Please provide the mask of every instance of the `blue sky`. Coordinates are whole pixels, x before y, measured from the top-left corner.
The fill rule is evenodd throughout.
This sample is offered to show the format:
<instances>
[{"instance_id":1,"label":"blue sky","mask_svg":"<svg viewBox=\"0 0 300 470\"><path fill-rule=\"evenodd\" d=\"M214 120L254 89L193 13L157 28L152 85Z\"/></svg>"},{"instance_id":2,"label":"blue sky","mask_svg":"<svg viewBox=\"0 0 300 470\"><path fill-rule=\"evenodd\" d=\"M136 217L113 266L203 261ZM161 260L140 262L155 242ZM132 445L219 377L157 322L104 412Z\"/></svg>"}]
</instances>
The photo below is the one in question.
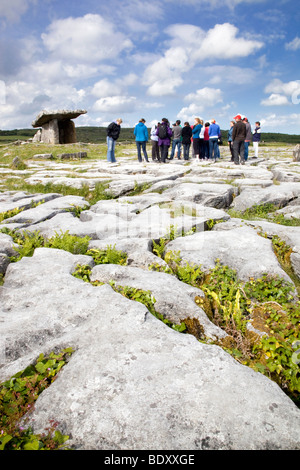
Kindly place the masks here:
<instances>
[{"instance_id":1,"label":"blue sky","mask_svg":"<svg viewBox=\"0 0 300 470\"><path fill-rule=\"evenodd\" d=\"M176 2L169 0L112 0L108 2L92 0L0 0L0 129L28 128L42 109L86 109L87 114L76 119L76 126L105 126L117 117L123 118L123 126L132 127L142 116L149 125L165 116L173 123L177 118L192 123L195 116L205 120L216 119L222 129L228 129L230 120L238 113L247 116L253 127L256 120L261 122L263 131L300 134L300 8L292 0L183 0Z\"/></svg>"}]
</instances>

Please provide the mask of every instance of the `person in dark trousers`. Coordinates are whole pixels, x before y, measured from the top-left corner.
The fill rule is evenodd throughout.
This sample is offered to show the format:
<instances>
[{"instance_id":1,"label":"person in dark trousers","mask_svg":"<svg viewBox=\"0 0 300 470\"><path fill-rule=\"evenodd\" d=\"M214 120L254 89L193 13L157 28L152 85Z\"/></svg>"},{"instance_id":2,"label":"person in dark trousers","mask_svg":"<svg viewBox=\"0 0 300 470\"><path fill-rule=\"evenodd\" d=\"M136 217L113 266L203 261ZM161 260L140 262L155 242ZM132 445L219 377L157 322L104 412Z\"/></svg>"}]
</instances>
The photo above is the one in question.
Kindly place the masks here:
<instances>
[{"instance_id":1,"label":"person in dark trousers","mask_svg":"<svg viewBox=\"0 0 300 470\"><path fill-rule=\"evenodd\" d=\"M152 160L156 162L159 162L160 160L159 150L158 141L158 137L156 134L157 129L160 124L158 121L158 124L155 124L152 126L150 136L151 134L152 152Z\"/></svg>"},{"instance_id":2,"label":"person in dark trousers","mask_svg":"<svg viewBox=\"0 0 300 470\"><path fill-rule=\"evenodd\" d=\"M180 159L181 155L181 146L182 140L181 142L182 132L181 121L177 120L172 130L172 134L173 138L172 143L172 147L170 159L172 160L174 157L176 148L177 146L177 158Z\"/></svg>"},{"instance_id":3,"label":"person in dark trousers","mask_svg":"<svg viewBox=\"0 0 300 470\"><path fill-rule=\"evenodd\" d=\"M184 160L189 160L189 152L191 144L192 130L192 129L189 123L185 121L184 126L182 129L182 140L183 150Z\"/></svg>"},{"instance_id":4,"label":"person in dark trousers","mask_svg":"<svg viewBox=\"0 0 300 470\"><path fill-rule=\"evenodd\" d=\"M245 145L244 158L246 162L248 159L249 150L249 146L252 140L252 133L251 126L249 122L247 117L244 117L243 120L246 126L246 134Z\"/></svg>"},{"instance_id":5,"label":"person in dark trousers","mask_svg":"<svg viewBox=\"0 0 300 470\"><path fill-rule=\"evenodd\" d=\"M246 136L246 126L242 119L241 115L238 115L234 117L235 123L232 134L233 146L234 164L238 165L239 164L245 164L244 153L244 148Z\"/></svg>"},{"instance_id":6,"label":"person in dark trousers","mask_svg":"<svg viewBox=\"0 0 300 470\"><path fill-rule=\"evenodd\" d=\"M231 154L231 162L235 161L234 160L233 149L232 135L234 123L234 121L231 121L230 124L230 128L228 132L228 137L227 137L229 149Z\"/></svg>"},{"instance_id":7,"label":"person in dark trousers","mask_svg":"<svg viewBox=\"0 0 300 470\"><path fill-rule=\"evenodd\" d=\"M107 134L107 161L110 163L114 163L116 162L115 153L115 146L116 142L119 137L121 128L122 119L120 118L110 124L109 125L106 130Z\"/></svg>"},{"instance_id":8,"label":"person in dark trousers","mask_svg":"<svg viewBox=\"0 0 300 470\"><path fill-rule=\"evenodd\" d=\"M168 148L169 150L172 134L172 129L170 129L168 119L164 118L163 118L156 132L156 134L158 137L158 144L160 149L161 157L161 163L165 163L168 158Z\"/></svg>"},{"instance_id":9,"label":"person in dark trousers","mask_svg":"<svg viewBox=\"0 0 300 470\"><path fill-rule=\"evenodd\" d=\"M207 160L209 159L209 131L210 123L208 122L205 123L204 134L204 143L203 141L204 147L204 159Z\"/></svg>"},{"instance_id":10,"label":"person in dark trousers","mask_svg":"<svg viewBox=\"0 0 300 470\"><path fill-rule=\"evenodd\" d=\"M138 155L138 161L142 163L142 159L141 150L142 149L144 157L146 162L149 162L146 147L146 145L148 141L149 136L148 135L148 130L145 124L145 119L140 119L139 123L135 126L134 133L134 134L136 138L137 151Z\"/></svg>"}]
</instances>

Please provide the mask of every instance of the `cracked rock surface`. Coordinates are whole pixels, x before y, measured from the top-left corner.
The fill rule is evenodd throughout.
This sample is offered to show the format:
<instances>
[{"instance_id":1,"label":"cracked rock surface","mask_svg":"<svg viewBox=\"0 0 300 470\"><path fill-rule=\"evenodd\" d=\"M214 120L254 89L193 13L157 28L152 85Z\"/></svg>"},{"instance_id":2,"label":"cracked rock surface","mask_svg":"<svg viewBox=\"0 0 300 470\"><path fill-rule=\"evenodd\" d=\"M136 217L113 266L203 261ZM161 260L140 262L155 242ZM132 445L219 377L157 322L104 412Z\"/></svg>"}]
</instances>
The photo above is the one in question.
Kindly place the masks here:
<instances>
[{"instance_id":1,"label":"cracked rock surface","mask_svg":"<svg viewBox=\"0 0 300 470\"><path fill-rule=\"evenodd\" d=\"M43 432L50 419L58 421L61 432L70 435L69 445L76 449L147 450L200 450L204 449L235 450L300 449L300 411L276 383L238 362L219 346L198 341L192 334L182 334L170 328L153 316L143 304L127 299L113 289L109 283L151 291L155 300L155 309L170 321L179 324L186 318L192 318L200 324L209 339L223 339L227 334L212 323L194 300L196 296L204 296L203 292L180 281L174 275L149 270L152 264L167 265L153 251L153 241L165 236L172 227L177 236L167 246L166 250L179 251L183 262L200 265L205 271L214 266L217 259L236 270L239 278L260 277L265 272L276 274L292 282L280 265L272 249L270 238L276 234L292 247L291 261L296 275L300 276L300 227L289 227L261 220L248 221L228 216L228 208L246 208L261 202L276 202L279 210L297 210L300 193L298 164L289 160L251 159L242 167L236 167L227 160L214 164L204 162L200 164L175 161L167 165L139 164L126 157L119 165L108 167L106 162L82 162L87 183L93 188L97 180L108 181L113 199L100 201L92 205L82 197L7 191L0 192L0 213L22 207L21 212L3 220L0 227L32 232L39 231L46 239L61 232L90 237L89 247L102 249L110 245L128 254L127 266L109 264L96 266L92 257L50 248L36 248L32 257L23 257L19 262L9 262L17 247L9 235L0 232L0 272L5 276L0 291L0 382L23 369L41 354L72 346L75 351L54 382L37 400L30 422L35 432ZM52 163L46 175L41 166L48 163L39 164L28 179L46 181L51 178L65 178L63 165ZM91 278L104 284L95 286L71 275L78 264L91 266ZM138 185L146 185L139 195L130 193ZM78 185L76 178L69 178L69 184ZM76 217L75 207L81 207L80 217Z\"/></svg>"}]
</instances>

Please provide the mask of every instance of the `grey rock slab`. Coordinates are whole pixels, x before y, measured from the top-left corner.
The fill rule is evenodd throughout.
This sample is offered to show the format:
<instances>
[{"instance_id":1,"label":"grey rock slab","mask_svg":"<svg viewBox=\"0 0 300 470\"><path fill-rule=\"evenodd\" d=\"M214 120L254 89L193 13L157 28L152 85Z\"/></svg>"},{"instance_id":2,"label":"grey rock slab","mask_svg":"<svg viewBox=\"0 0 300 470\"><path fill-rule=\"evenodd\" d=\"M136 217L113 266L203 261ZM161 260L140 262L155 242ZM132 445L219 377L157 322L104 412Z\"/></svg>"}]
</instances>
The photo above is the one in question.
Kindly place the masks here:
<instances>
[{"instance_id":1,"label":"grey rock slab","mask_svg":"<svg viewBox=\"0 0 300 470\"><path fill-rule=\"evenodd\" d=\"M246 178L242 178L244 179L237 179L234 181L234 185L242 189L246 188L244 187L249 187L258 186L263 188L268 187L273 185L273 180L269 179L268 180L260 179Z\"/></svg>"},{"instance_id":2,"label":"grey rock slab","mask_svg":"<svg viewBox=\"0 0 300 470\"><path fill-rule=\"evenodd\" d=\"M293 251L290 257L291 264L294 271L299 278L300 270L300 227L286 226L261 220L251 221L233 218L227 221L217 224L213 227L213 231L217 231L230 230L244 226L251 227L258 233L262 233L270 238L277 236L289 245Z\"/></svg>"},{"instance_id":3,"label":"grey rock slab","mask_svg":"<svg viewBox=\"0 0 300 470\"><path fill-rule=\"evenodd\" d=\"M33 208L25 210L14 216L5 220L5 224L14 223L28 225L35 224L51 218L57 214L61 212L74 211L75 207L83 208L89 206L89 204L83 197L75 196L62 196L49 201L48 201Z\"/></svg>"},{"instance_id":4,"label":"grey rock slab","mask_svg":"<svg viewBox=\"0 0 300 470\"><path fill-rule=\"evenodd\" d=\"M201 184L191 183L182 183L184 184L179 184L174 187L164 191L164 196L169 197L174 200L185 200L220 209L229 207L233 199L234 189L231 185L225 184L214 184L205 183Z\"/></svg>"},{"instance_id":5,"label":"grey rock slab","mask_svg":"<svg viewBox=\"0 0 300 470\"><path fill-rule=\"evenodd\" d=\"M9 192L2 195L0 202L0 212L4 212L15 209L23 209L23 210L31 208L33 204L36 204L49 201L56 198L61 197L61 195L57 193L37 194L20 193L16 193L12 196Z\"/></svg>"},{"instance_id":6,"label":"grey rock slab","mask_svg":"<svg viewBox=\"0 0 300 470\"><path fill-rule=\"evenodd\" d=\"M249 188L247 187L242 190L241 194L234 199L232 205L233 208L239 211L243 211L256 205L260 205L269 203L278 206L278 208L285 206L291 201L296 198L300 196L300 185L297 183L282 183L279 185L274 185L270 187L264 188Z\"/></svg>"},{"instance_id":7,"label":"grey rock slab","mask_svg":"<svg viewBox=\"0 0 300 470\"><path fill-rule=\"evenodd\" d=\"M14 243L12 237L4 233L1 233L0 231L0 252L3 253L4 253L9 256L13 256L16 255L16 250L14 249L18 247L18 245Z\"/></svg>"},{"instance_id":8,"label":"grey rock slab","mask_svg":"<svg viewBox=\"0 0 300 470\"><path fill-rule=\"evenodd\" d=\"M151 239L141 238L131 238L121 239L109 237L109 238L101 240L94 240L90 241L89 245L89 249L104 250L110 247L114 248L119 251L125 252L127 255L127 265L143 268L148 270L152 265L159 265L168 268L168 266L166 262L152 253L153 246L153 242Z\"/></svg>"},{"instance_id":9,"label":"grey rock slab","mask_svg":"<svg viewBox=\"0 0 300 470\"><path fill-rule=\"evenodd\" d=\"M257 166L257 167L245 165L241 166L236 166L230 162L228 163L224 163L220 166L199 167L197 168L193 167L192 173L193 175L197 173L202 177L208 175L214 178L221 178L227 180L233 180L241 178L254 179L269 180L273 178L273 174L270 170Z\"/></svg>"},{"instance_id":10,"label":"grey rock slab","mask_svg":"<svg viewBox=\"0 0 300 470\"><path fill-rule=\"evenodd\" d=\"M1 275L5 274L6 271L8 266L10 263L10 259L4 252L3 254L0 250L0 273Z\"/></svg>"},{"instance_id":11,"label":"grey rock slab","mask_svg":"<svg viewBox=\"0 0 300 470\"><path fill-rule=\"evenodd\" d=\"M68 231L71 235L75 235L81 237L88 236L92 238L98 238L97 234L99 231L100 237L103 232L102 222L92 224L83 222L78 218L71 213L65 212L67 213L60 213L54 216L50 219L31 225L26 225L25 231L32 232L39 231L41 235L47 239L53 237L57 233L63 233Z\"/></svg>"},{"instance_id":12,"label":"grey rock slab","mask_svg":"<svg viewBox=\"0 0 300 470\"><path fill-rule=\"evenodd\" d=\"M133 202L125 202L127 201L122 202L122 199L102 200L97 202L97 203L90 207L90 211L99 214L112 214L122 218L126 220L130 220L135 217L136 213L141 211L140 205Z\"/></svg>"},{"instance_id":13,"label":"grey rock slab","mask_svg":"<svg viewBox=\"0 0 300 470\"><path fill-rule=\"evenodd\" d=\"M66 347L73 347L75 352L52 385L40 395L27 425L32 425L34 432L44 432L51 418L58 422L58 429L70 436L68 445L76 449L93 450L186 450L214 449L219 450L268 450L273 449L300 450L299 410L274 382L236 361L219 347L201 343L192 336L181 334L169 328L150 314L144 305L127 299L116 293L107 285L96 287L72 277L71 273L78 262L86 263L86 258L51 249L37 249L32 258L25 258L10 267L4 285L0 290L1 339L5 352L0 370L0 381L4 380L28 365L41 354Z\"/></svg>"},{"instance_id":14,"label":"grey rock slab","mask_svg":"<svg viewBox=\"0 0 300 470\"><path fill-rule=\"evenodd\" d=\"M146 184L157 184L161 183L165 180L175 180L184 174L184 172L168 173L167 175L155 174L151 174L151 172L147 172L146 174L141 174L125 175L127 176L120 175L110 183L108 188L106 191L116 197L119 197L134 190L138 186L142 186Z\"/></svg>"},{"instance_id":15,"label":"grey rock slab","mask_svg":"<svg viewBox=\"0 0 300 470\"><path fill-rule=\"evenodd\" d=\"M6 272L5 281L0 290L0 330L1 344L5 349L5 354L1 354L1 360L0 375L2 372L1 368L7 363L12 363L12 369L9 373L14 373L14 367L23 367L28 355L32 358L32 352L36 356L37 350L45 345L55 337L59 340L60 336L67 330L73 331L75 325L83 321L88 312L90 307L84 305L87 296L92 296L92 292L87 289L83 295L82 282L71 275L78 264L94 266L92 257L81 255L73 255L65 251L47 248L37 248L32 257L23 257L19 262L10 264ZM73 305L72 296L79 296Z\"/></svg>"},{"instance_id":16,"label":"grey rock slab","mask_svg":"<svg viewBox=\"0 0 300 470\"><path fill-rule=\"evenodd\" d=\"M205 211L202 206L198 205L196 213L191 215L184 210L180 211L178 207L169 206L161 208L157 205L153 205L136 215L126 226L119 224L117 228L118 238L135 237L151 238L157 240L162 237L167 237L172 230L177 235L181 235L189 232L193 229L197 231L204 230L208 221L229 218L224 211L211 208Z\"/></svg>"},{"instance_id":17,"label":"grey rock slab","mask_svg":"<svg viewBox=\"0 0 300 470\"><path fill-rule=\"evenodd\" d=\"M17 253L16 249L18 245L14 243L12 238L8 235L0 232L0 274L5 274L7 268L10 263L10 257L13 256L17 255Z\"/></svg>"},{"instance_id":18,"label":"grey rock slab","mask_svg":"<svg viewBox=\"0 0 300 470\"><path fill-rule=\"evenodd\" d=\"M99 203L88 210L83 210L78 218L67 212L57 214L43 221L32 224L26 224L26 232L38 231L46 238L52 237L56 233L69 231L70 234L80 236L88 236L93 239L108 239L112 237L121 239L136 238L158 239L167 236L172 229L178 234L187 233L192 229L197 230L204 230L209 221L218 220L225 220L230 217L222 210L206 207L198 204L186 207L177 203L172 203L165 208L161 208L156 204L151 206L151 197L149 201L144 197L136 200L136 204L112 202ZM141 211L137 208L150 205L149 207ZM152 201L158 202L156 196ZM13 223L5 225L13 227ZM18 230L23 225L17 225Z\"/></svg>"},{"instance_id":19,"label":"grey rock slab","mask_svg":"<svg viewBox=\"0 0 300 470\"><path fill-rule=\"evenodd\" d=\"M281 182L300 182L300 167L296 170L294 170L290 168L288 169L275 168L273 171L274 179Z\"/></svg>"},{"instance_id":20,"label":"grey rock slab","mask_svg":"<svg viewBox=\"0 0 300 470\"><path fill-rule=\"evenodd\" d=\"M153 243L151 239L141 238L127 238L123 239L110 237L109 242L106 240L91 240L89 243L89 248L93 248L103 250L109 245L116 248L117 250L126 252L127 253L138 250L142 252L145 251L152 252L152 247Z\"/></svg>"},{"instance_id":21,"label":"grey rock slab","mask_svg":"<svg viewBox=\"0 0 300 470\"><path fill-rule=\"evenodd\" d=\"M179 251L183 262L186 261L191 264L201 265L203 270L208 270L214 267L217 259L223 264L228 266L236 271L239 278L246 281L251 277L257 278L266 273L279 276L288 282L292 283L291 279L282 269L273 251L271 241L258 235L251 227L239 227L228 230L223 230L200 232L190 236L176 239L167 245L167 251Z\"/></svg>"},{"instance_id":22,"label":"grey rock slab","mask_svg":"<svg viewBox=\"0 0 300 470\"><path fill-rule=\"evenodd\" d=\"M300 280L300 253L298 252L292 252L290 256L290 259L292 267L296 275Z\"/></svg>"},{"instance_id":23,"label":"grey rock slab","mask_svg":"<svg viewBox=\"0 0 300 470\"><path fill-rule=\"evenodd\" d=\"M295 219L300 219L300 202L299 200L299 205L290 204L279 210L274 213L278 214L282 214L284 217L285 218L290 220Z\"/></svg>"},{"instance_id":24,"label":"grey rock slab","mask_svg":"<svg viewBox=\"0 0 300 470\"><path fill-rule=\"evenodd\" d=\"M277 235L289 245L296 251L300 253L300 227L295 226L287 226L274 223L262 220L258 220L254 221L246 221L249 226L255 227L257 231L261 231L271 237Z\"/></svg>"},{"instance_id":25,"label":"grey rock slab","mask_svg":"<svg viewBox=\"0 0 300 470\"><path fill-rule=\"evenodd\" d=\"M248 225L252 226L266 234L270 237L277 236L284 241L291 247L293 251L291 254L290 259L292 267L297 276L299 277L300 269L300 227L286 226L281 225L263 221L248 221Z\"/></svg>"},{"instance_id":26,"label":"grey rock slab","mask_svg":"<svg viewBox=\"0 0 300 470\"><path fill-rule=\"evenodd\" d=\"M177 184L175 180L169 180L167 179L162 181L156 182L153 184L152 184L150 188L144 191L144 194L146 194L150 192L155 192L153 191L161 192L172 187Z\"/></svg>"},{"instance_id":27,"label":"grey rock slab","mask_svg":"<svg viewBox=\"0 0 300 470\"><path fill-rule=\"evenodd\" d=\"M155 310L173 323L179 324L187 318L197 319L204 330L205 336L215 339L227 336L225 332L211 322L203 310L197 306L194 300L196 296L204 297L203 293L200 289L193 287L181 282L171 274L143 270L137 267L130 266L110 265L98 265L93 268L90 276L92 281L96 280L107 283L112 280L119 286L129 286L151 292L155 298Z\"/></svg>"},{"instance_id":28,"label":"grey rock slab","mask_svg":"<svg viewBox=\"0 0 300 470\"><path fill-rule=\"evenodd\" d=\"M95 179L87 178L73 178L65 176L58 177L52 176L54 177L34 176L26 179L26 183L31 185L40 184L45 185L49 183L56 185L63 185L71 187L78 189L82 188L84 186L94 187L99 180L100 179L94 178Z\"/></svg>"},{"instance_id":29,"label":"grey rock slab","mask_svg":"<svg viewBox=\"0 0 300 470\"><path fill-rule=\"evenodd\" d=\"M164 194L152 193L146 193L148 194L143 193L143 194L132 196L123 196L118 199L119 203L124 203L132 205L135 211L140 212L154 205L168 202L172 202L172 198Z\"/></svg>"}]
</instances>

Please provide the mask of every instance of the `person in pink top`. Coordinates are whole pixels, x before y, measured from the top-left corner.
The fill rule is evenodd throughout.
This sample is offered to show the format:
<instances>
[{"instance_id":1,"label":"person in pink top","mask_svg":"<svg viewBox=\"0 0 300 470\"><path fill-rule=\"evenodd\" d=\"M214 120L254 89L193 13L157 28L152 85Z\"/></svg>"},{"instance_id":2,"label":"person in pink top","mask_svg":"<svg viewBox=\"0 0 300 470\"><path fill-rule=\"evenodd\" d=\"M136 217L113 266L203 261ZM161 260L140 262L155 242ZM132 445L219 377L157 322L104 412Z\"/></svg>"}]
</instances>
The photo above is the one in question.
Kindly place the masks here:
<instances>
[{"instance_id":1,"label":"person in pink top","mask_svg":"<svg viewBox=\"0 0 300 470\"><path fill-rule=\"evenodd\" d=\"M204 159L207 160L209 159L209 129L210 123L208 122L205 123L204 136Z\"/></svg>"}]
</instances>

